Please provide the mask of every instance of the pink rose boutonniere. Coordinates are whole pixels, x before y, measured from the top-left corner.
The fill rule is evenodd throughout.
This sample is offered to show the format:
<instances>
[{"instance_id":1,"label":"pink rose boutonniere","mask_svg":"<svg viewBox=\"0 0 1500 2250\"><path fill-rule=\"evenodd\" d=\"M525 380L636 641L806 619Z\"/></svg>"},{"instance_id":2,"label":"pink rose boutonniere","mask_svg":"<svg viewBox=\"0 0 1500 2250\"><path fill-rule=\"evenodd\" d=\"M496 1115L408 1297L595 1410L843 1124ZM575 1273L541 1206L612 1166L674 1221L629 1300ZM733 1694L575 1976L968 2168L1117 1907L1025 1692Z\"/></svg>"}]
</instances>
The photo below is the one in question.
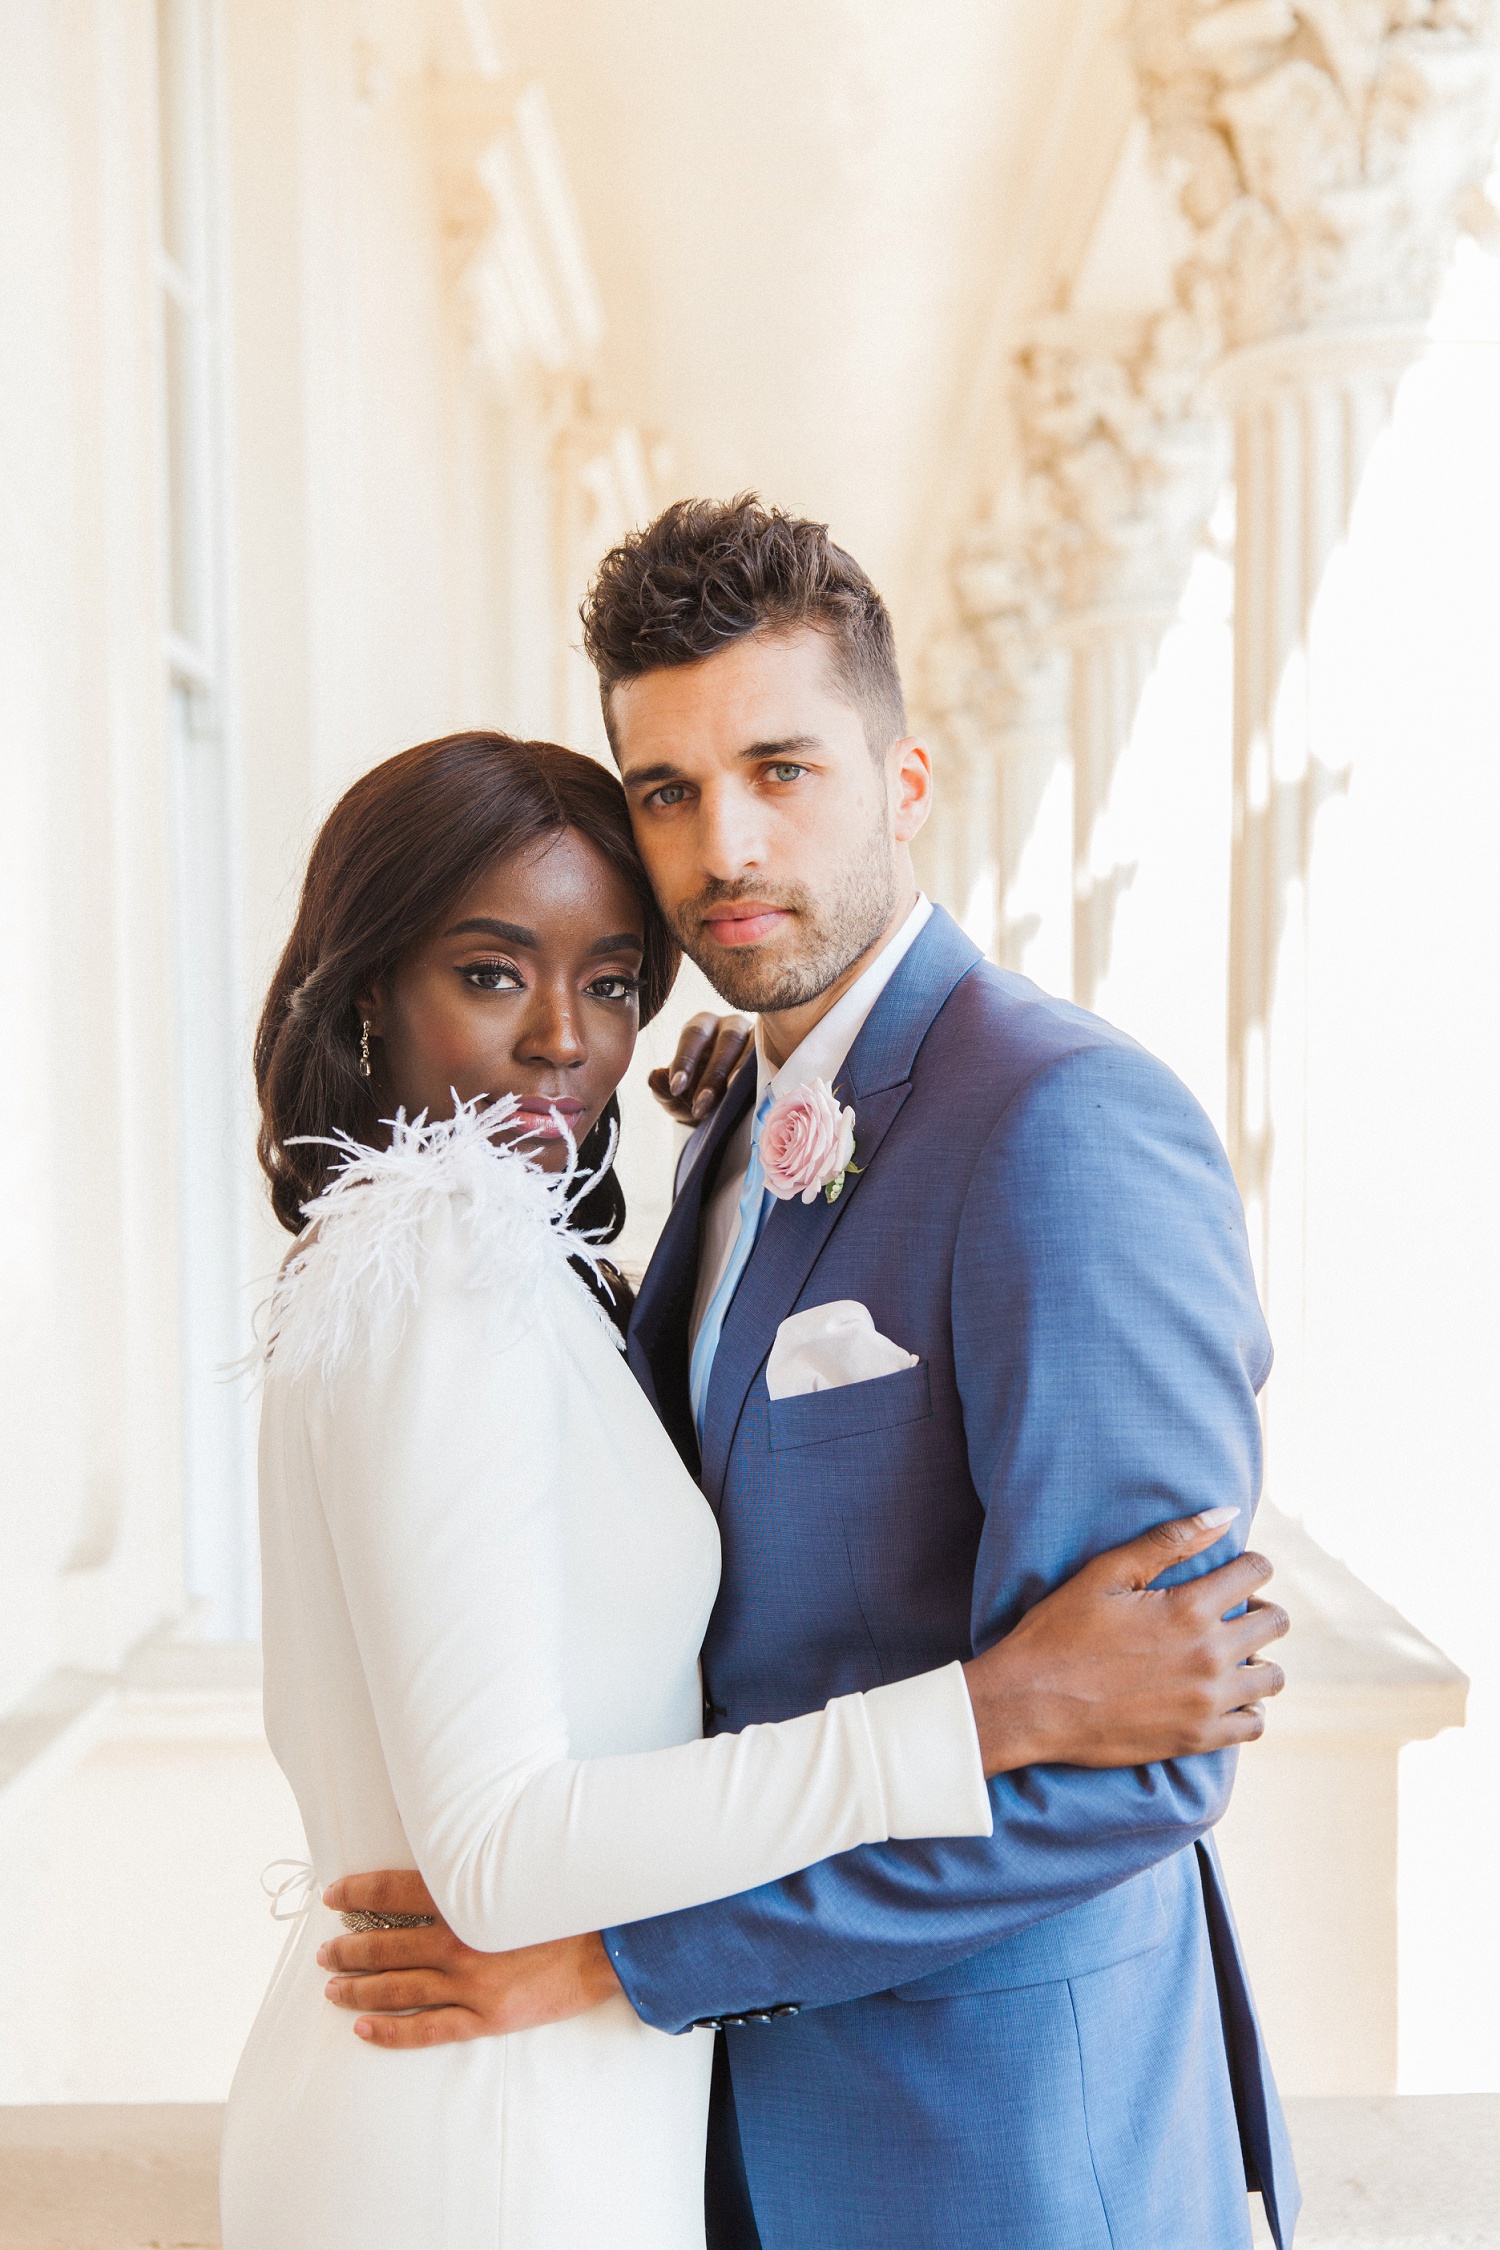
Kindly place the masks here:
<instances>
[{"instance_id":1,"label":"pink rose boutonniere","mask_svg":"<svg viewBox=\"0 0 1500 2250\"><path fill-rule=\"evenodd\" d=\"M831 1204L842 1191L847 1173L860 1170L852 1161L855 1142L855 1113L852 1107L840 1107L831 1087L820 1078L777 1099L766 1115L760 1134L759 1151L767 1187L779 1201L799 1197L809 1205L821 1190Z\"/></svg>"}]
</instances>

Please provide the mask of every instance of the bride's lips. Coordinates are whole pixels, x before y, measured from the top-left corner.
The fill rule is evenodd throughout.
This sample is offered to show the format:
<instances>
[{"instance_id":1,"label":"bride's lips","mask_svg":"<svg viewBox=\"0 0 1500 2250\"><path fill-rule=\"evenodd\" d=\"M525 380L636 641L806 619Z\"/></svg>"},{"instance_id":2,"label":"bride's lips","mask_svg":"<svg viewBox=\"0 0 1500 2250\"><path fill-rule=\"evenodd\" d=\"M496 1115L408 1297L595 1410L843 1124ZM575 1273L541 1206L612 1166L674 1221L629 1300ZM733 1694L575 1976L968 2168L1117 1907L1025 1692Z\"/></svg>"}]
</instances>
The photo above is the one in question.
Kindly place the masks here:
<instances>
[{"instance_id":1,"label":"bride's lips","mask_svg":"<svg viewBox=\"0 0 1500 2250\"><path fill-rule=\"evenodd\" d=\"M527 1120L527 1137L563 1139L569 1133L576 1139L579 1120L585 1112L585 1104L573 1098L524 1097L518 1102L517 1115Z\"/></svg>"},{"instance_id":2,"label":"bride's lips","mask_svg":"<svg viewBox=\"0 0 1500 2250\"><path fill-rule=\"evenodd\" d=\"M730 947L754 944L770 934L784 921L790 918L788 910L765 902L746 900L707 912L702 916L701 925L721 946Z\"/></svg>"}]
</instances>

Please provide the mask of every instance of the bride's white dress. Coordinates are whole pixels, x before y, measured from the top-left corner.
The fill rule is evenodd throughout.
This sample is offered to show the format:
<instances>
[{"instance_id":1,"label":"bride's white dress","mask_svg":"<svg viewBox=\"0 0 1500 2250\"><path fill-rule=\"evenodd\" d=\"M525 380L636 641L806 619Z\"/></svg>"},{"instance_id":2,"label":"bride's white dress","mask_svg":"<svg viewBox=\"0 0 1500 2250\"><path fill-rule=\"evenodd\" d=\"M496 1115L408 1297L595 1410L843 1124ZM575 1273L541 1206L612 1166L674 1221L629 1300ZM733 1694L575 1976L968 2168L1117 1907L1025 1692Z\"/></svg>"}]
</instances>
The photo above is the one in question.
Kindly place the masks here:
<instances>
[{"instance_id":1,"label":"bride's white dress","mask_svg":"<svg viewBox=\"0 0 1500 2250\"><path fill-rule=\"evenodd\" d=\"M720 1571L716 1523L622 1361L611 1328L570 1265L558 1185L486 1140L482 1116L464 1109L452 1123L401 1130L390 1152L362 1153L320 1203L317 1234L289 1267L278 1294L261 1417L266 1727L304 1816L316 1886L349 1872L416 1865L455 1931L484 1950L519 1946L703 1902L887 1835L988 1833L989 1805L960 1668L843 1699L804 1719L703 1742L697 1656ZM350 2016L326 2003L315 1949L340 1923L316 1901L291 1934L230 2093L221 2172L225 2250L701 2250L703 2158L711 2035L666 2036L642 2024L624 1998L547 2029L420 2052L386 2053L355 2038Z\"/></svg>"}]
</instances>

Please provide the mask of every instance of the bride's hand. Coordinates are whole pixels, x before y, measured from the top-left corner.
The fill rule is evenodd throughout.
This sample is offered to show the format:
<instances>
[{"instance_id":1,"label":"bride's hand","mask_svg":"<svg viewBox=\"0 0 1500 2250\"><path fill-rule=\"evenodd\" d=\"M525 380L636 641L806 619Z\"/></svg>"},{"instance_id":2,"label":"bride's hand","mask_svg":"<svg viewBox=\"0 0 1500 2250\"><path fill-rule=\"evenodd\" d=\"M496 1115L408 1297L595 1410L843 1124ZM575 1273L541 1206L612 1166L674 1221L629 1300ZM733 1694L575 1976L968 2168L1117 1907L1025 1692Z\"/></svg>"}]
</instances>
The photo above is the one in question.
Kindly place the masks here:
<instances>
[{"instance_id":1,"label":"bride's hand","mask_svg":"<svg viewBox=\"0 0 1500 2250\"><path fill-rule=\"evenodd\" d=\"M351 1933L328 1940L318 1951L318 1965L332 1972L324 1994L336 2006L357 2013L354 2032L369 2043L390 2049L421 2049L529 2029L582 2013L619 1993L620 1985L598 1933L590 1933L494 1955L466 1946L444 1922L420 1875L407 1870L345 1877L324 1891L324 1903L339 1910L427 1916L432 1926Z\"/></svg>"},{"instance_id":2,"label":"bride's hand","mask_svg":"<svg viewBox=\"0 0 1500 2250\"><path fill-rule=\"evenodd\" d=\"M1096 1558L1029 1610L1011 1632L965 1668L987 1775L1038 1763L1121 1768L1210 1751L1258 1738L1265 1728L1263 1700L1280 1692L1285 1677L1279 1665L1259 1660L1259 1650L1289 1630L1285 1611L1252 1597L1272 1576L1267 1559L1248 1551L1215 1571L1173 1588L1155 1589L1154 1577L1218 1542L1235 1511L1215 1510L1162 1525ZM1244 1614L1226 1619L1226 1613L1245 1604Z\"/></svg>"},{"instance_id":3,"label":"bride's hand","mask_svg":"<svg viewBox=\"0 0 1500 2250\"><path fill-rule=\"evenodd\" d=\"M737 1013L721 1017L705 1012L690 1019L683 1027L672 1064L649 1073L648 1083L652 1092L674 1121L695 1126L711 1115L753 1038L753 1020Z\"/></svg>"}]
</instances>

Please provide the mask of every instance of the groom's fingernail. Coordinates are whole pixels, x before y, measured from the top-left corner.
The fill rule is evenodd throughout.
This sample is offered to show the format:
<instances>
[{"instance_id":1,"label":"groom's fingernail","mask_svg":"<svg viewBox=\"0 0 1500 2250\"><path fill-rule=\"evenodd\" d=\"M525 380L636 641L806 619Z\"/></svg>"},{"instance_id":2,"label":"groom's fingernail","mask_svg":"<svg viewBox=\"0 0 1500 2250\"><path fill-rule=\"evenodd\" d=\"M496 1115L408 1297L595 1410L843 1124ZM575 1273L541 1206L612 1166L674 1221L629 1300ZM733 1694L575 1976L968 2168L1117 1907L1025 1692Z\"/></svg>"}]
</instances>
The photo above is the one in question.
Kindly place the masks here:
<instances>
[{"instance_id":1,"label":"groom's fingernail","mask_svg":"<svg viewBox=\"0 0 1500 2250\"><path fill-rule=\"evenodd\" d=\"M1225 1525L1234 1520L1241 1511L1236 1507L1223 1506L1200 1512L1196 1519L1197 1523L1204 1528L1213 1528Z\"/></svg>"}]
</instances>

